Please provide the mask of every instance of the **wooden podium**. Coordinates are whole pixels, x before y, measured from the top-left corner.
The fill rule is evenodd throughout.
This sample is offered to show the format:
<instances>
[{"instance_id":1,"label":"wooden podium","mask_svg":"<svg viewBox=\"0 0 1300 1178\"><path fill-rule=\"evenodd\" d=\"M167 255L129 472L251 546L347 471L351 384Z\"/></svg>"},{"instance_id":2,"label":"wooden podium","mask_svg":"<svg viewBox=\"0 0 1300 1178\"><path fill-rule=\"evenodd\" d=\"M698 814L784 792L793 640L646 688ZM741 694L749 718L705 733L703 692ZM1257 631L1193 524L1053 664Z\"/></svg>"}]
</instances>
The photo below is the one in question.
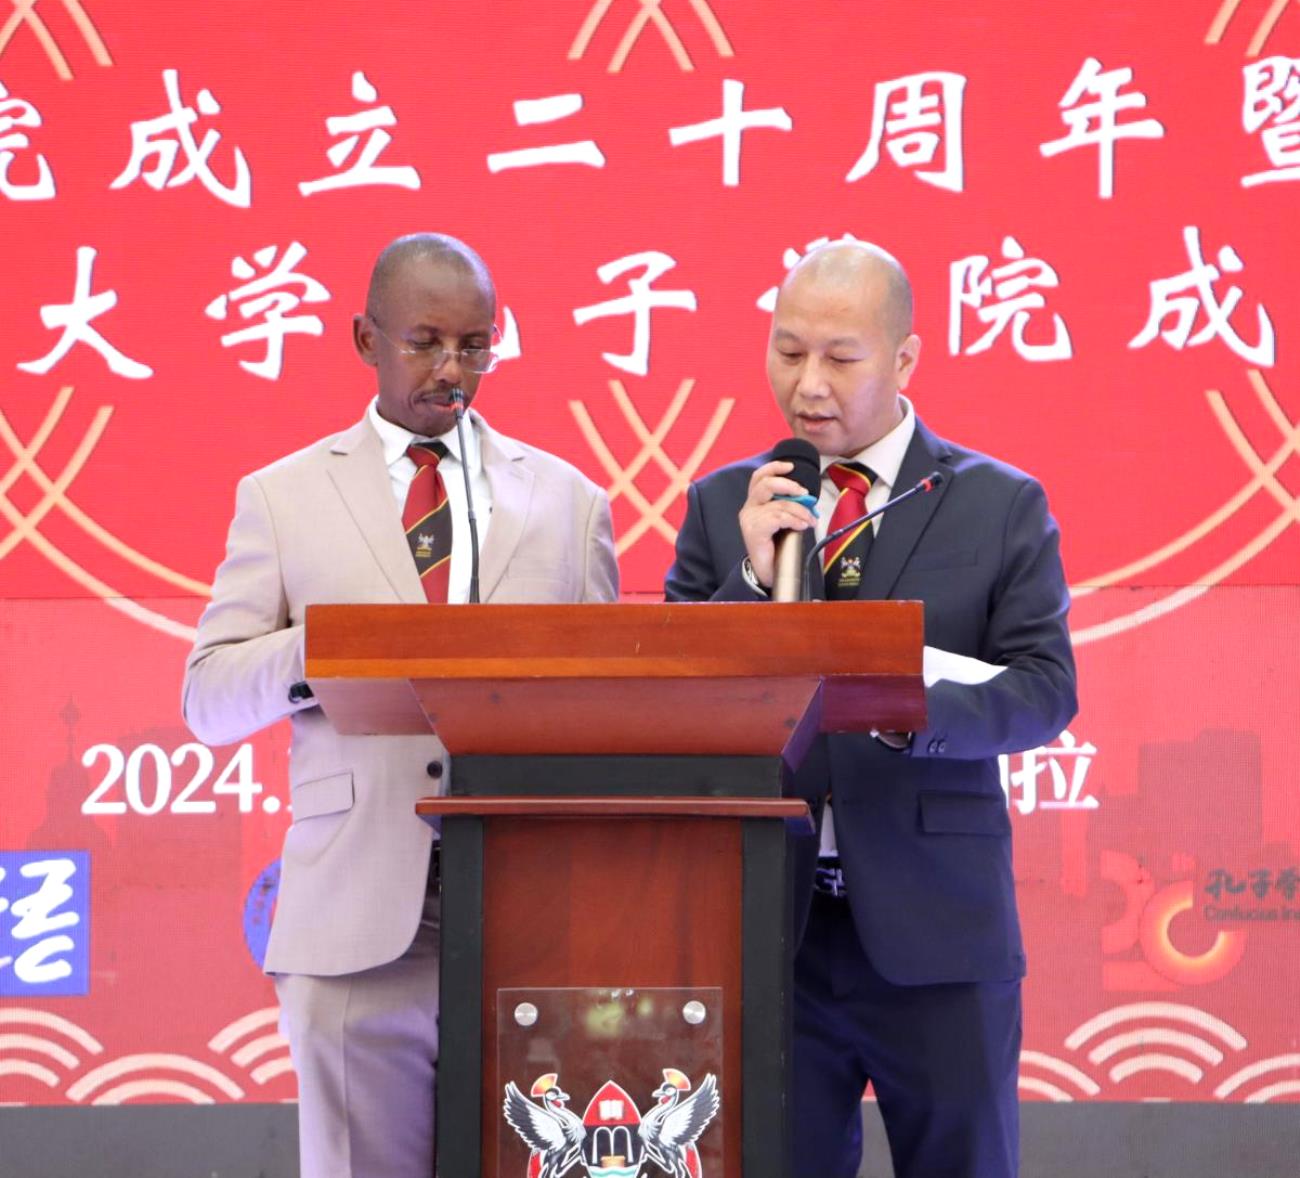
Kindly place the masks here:
<instances>
[{"instance_id":1,"label":"wooden podium","mask_svg":"<svg viewBox=\"0 0 1300 1178\"><path fill-rule=\"evenodd\" d=\"M443 892L437 1170L442 1178L528 1178L528 1110L571 1133L565 1174L605 1177L664 1173L665 1118L696 1095L695 1113L717 1093L717 1109L682 1160L712 1178L782 1178L786 1174L791 951L786 827L810 829L805 803L780 796L786 775L819 731L912 730L924 726L922 606L916 603L395 606L314 606L307 613L306 677L337 730L357 734L437 733L453 756L449 797L423 799L416 811L441 826ZM513 1117L504 1115L508 1082L517 1086Z\"/></svg>"}]
</instances>

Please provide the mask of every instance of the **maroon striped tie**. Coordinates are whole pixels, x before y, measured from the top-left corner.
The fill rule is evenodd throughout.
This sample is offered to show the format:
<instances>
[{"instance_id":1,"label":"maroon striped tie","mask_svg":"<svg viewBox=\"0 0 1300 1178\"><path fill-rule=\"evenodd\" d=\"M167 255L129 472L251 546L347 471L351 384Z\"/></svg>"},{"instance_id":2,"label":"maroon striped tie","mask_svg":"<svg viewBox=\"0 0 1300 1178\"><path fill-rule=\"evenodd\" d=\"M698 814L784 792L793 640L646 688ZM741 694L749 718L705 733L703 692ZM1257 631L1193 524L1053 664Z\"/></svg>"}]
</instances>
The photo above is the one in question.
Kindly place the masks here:
<instances>
[{"instance_id":1,"label":"maroon striped tie","mask_svg":"<svg viewBox=\"0 0 1300 1178\"><path fill-rule=\"evenodd\" d=\"M872 525L866 522L823 549L822 559L828 600L854 599L861 583L863 568L872 537ZM829 535L867 512L866 500L874 475L859 463L834 463L824 472L840 491L827 530Z\"/></svg>"},{"instance_id":2,"label":"maroon striped tie","mask_svg":"<svg viewBox=\"0 0 1300 1178\"><path fill-rule=\"evenodd\" d=\"M448 450L442 442L412 442L406 453L418 467L409 488L403 513L403 526L428 602L447 603L452 545L452 520L443 479L438 467Z\"/></svg>"}]
</instances>

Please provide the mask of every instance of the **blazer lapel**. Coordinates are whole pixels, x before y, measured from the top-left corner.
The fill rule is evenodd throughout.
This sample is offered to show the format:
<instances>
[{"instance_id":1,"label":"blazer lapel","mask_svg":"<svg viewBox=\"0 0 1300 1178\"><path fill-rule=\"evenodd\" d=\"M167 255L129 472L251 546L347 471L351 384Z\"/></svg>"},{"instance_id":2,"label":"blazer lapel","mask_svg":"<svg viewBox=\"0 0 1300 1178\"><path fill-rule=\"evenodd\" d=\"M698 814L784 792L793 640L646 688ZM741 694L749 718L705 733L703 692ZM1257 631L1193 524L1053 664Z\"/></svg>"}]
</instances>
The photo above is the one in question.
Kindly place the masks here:
<instances>
[{"instance_id":1,"label":"blazer lapel","mask_svg":"<svg viewBox=\"0 0 1300 1178\"><path fill-rule=\"evenodd\" d=\"M366 544L400 600L409 603L421 603L426 600L395 503L379 437L364 418L355 426L339 435L332 446L328 472Z\"/></svg>"},{"instance_id":2,"label":"blazer lapel","mask_svg":"<svg viewBox=\"0 0 1300 1178\"><path fill-rule=\"evenodd\" d=\"M900 494L913 486L937 467L948 475L939 487L887 512L881 519L879 532L873 538L865 565L864 576L857 595L859 599L879 600L889 597L906 563L951 483L946 461L951 453L946 444L931 433L918 418L913 438L905 455L893 493Z\"/></svg>"},{"instance_id":3,"label":"blazer lapel","mask_svg":"<svg viewBox=\"0 0 1300 1178\"><path fill-rule=\"evenodd\" d=\"M524 462L525 452L509 439L495 432L475 414L473 420L479 431L484 471L491 489L493 503L490 527L480 555L480 601L488 602L506 570L523 535L532 499L534 476Z\"/></svg>"}]
</instances>

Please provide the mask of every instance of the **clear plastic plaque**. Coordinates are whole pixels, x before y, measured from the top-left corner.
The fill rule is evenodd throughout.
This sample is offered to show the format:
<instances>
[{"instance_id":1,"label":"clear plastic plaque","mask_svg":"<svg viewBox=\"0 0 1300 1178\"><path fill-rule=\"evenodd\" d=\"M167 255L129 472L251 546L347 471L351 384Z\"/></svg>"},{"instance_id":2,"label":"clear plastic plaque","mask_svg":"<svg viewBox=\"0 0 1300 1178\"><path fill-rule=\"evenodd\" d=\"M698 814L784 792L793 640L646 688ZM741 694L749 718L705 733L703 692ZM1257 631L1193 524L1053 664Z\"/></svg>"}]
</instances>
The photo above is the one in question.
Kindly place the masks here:
<instances>
[{"instance_id":1,"label":"clear plastic plaque","mask_svg":"<svg viewBox=\"0 0 1300 1178\"><path fill-rule=\"evenodd\" d=\"M722 1108L723 1020L721 988L583 989L498 989L496 1011L500 1092L498 1178L530 1178L549 1163L551 1173L578 1178L655 1178L676 1173L723 1178Z\"/></svg>"}]
</instances>

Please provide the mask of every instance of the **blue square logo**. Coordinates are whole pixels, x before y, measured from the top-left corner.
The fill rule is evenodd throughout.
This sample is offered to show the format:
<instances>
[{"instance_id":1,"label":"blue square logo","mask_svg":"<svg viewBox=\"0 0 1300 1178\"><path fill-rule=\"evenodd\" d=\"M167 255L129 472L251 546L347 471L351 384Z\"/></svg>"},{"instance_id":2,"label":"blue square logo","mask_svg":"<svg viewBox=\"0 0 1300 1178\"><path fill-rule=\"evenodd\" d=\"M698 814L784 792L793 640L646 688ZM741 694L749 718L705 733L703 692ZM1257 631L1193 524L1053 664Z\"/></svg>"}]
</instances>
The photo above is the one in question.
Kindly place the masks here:
<instances>
[{"instance_id":1,"label":"blue square logo","mask_svg":"<svg viewBox=\"0 0 1300 1178\"><path fill-rule=\"evenodd\" d=\"M0 997L37 997L86 995L89 990L90 887L90 854L84 851L0 851Z\"/></svg>"}]
</instances>

